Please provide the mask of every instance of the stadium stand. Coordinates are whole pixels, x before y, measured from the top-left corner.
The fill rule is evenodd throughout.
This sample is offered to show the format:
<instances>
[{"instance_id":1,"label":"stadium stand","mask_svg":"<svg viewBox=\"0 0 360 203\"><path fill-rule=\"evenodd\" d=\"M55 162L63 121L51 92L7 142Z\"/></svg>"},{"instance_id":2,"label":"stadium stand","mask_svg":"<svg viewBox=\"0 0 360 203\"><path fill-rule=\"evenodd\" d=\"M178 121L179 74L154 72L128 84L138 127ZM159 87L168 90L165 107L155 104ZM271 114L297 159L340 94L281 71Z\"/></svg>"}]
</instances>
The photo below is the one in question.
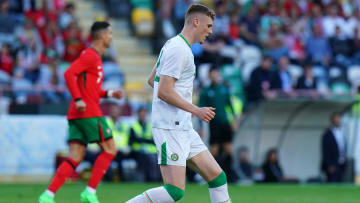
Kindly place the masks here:
<instances>
[{"instance_id":1,"label":"stadium stand","mask_svg":"<svg viewBox=\"0 0 360 203\"><path fill-rule=\"evenodd\" d=\"M233 96L233 105L241 116L240 128L234 141L234 148L245 145L249 151L251 162L255 165L260 165L268 148L277 147L285 173L298 177L301 182L315 176L321 176L319 169L320 156L318 152L321 132L328 124L326 119L332 110L347 111L356 98L360 84L360 1L304 1L280 0L256 1L246 0L236 1L200 0L205 4L216 10L217 14L214 23L214 34L202 45L196 44L192 47L197 67L194 100L196 101L200 90L209 84L207 72L212 65L218 67ZM0 7L0 114L56 114L65 115L70 96L65 86L63 73L71 63L92 40L87 31L94 20L109 20L114 28L113 44L104 58L105 79L104 89L121 86L126 90L126 98L121 103L124 115L130 120L138 106L151 103L151 90L146 83L148 75L155 64L161 47L166 41L181 31L186 10L193 0L107 0L101 1L71 0L30 0L24 5L15 0L0 0ZM252 107L249 100L251 76L266 57L272 59L268 83L259 83L261 101ZM289 91L271 87L275 73L279 71L278 60L286 55L290 62L287 69L292 84ZM354 140L358 123L357 118L351 115L345 118L356 119L346 123L350 136L349 140ZM112 103L107 101L101 105L107 116ZM20 117L10 126L14 130L16 125L26 123ZM312 148L302 154L298 152L305 146ZM65 124L58 117L55 122L66 128ZM55 124L49 124L52 130L56 129ZM56 140L60 142L64 135ZM42 126L38 121L35 126ZM285 83L281 77L281 83Z\"/></svg>"}]
</instances>

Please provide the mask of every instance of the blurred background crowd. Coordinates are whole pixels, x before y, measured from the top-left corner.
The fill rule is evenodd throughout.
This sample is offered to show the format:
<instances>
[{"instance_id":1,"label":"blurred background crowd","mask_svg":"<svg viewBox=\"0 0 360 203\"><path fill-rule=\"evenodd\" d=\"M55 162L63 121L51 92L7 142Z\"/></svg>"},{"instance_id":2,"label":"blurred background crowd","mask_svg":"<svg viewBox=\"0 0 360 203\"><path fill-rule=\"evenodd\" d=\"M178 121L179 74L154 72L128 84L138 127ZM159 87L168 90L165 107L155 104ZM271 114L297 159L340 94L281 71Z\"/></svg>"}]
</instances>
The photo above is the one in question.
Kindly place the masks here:
<instances>
[{"instance_id":1,"label":"blurred background crowd","mask_svg":"<svg viewBox=\"0 0 360 203\"><path fill-rule=\"evenodd\" d=\"M1 90L15 102L20 104L29 103L39 103L43 102L58 103L62 101L69 101L71 97L66 89L63 74L67 68L91 42L91 35L85 36L76 17L76 6L72 3L68 3L64 0L49 1L47 0L39 1L31 0L27 1L9 0L2 0L0 3L0 24L2 25L0 29L0 45L1 49L0 58L0 78ZM122 72L117 64L113 48L103 57L105 70L108 76L104 79L108 82L115 81L121 85L123 82Z\"/></svg>"},{"instance_id":2,"label":"blurred background crowd","mask_svg":"<svg viewBox=\"0 0 360 203\"><path fill-rule=\"evenodd\" d=\"M125 65L129 57L141 62L142 59L130 50L125 50L113 45L103 57L103 62L105 75L104 88L122 87L127 91L125 100L120 103L106 101L102 103L102 108L114 135L119 151L116 160L107 174L107 180L160 181L160 176L156 163L156 153L149 129L148 120L151 101L151 89L145 87L145 79L155 63L161 48L166 41L180 32L183 26L186 10L191 3L199 2L209 6L216 12L213 33L203 45L194 44L192 48L197 69L194 102L200 105L215 105L220 120L213 121L229 128L231 136L237 134L242 122L262 101L280 98L290 100L306 98L312 100L337 97L346 98L355 98L360 88L360 0L354 0L150 0L92 0L102 4L106 12L105 16L94 16L92 20L111 20L114 24L114 41L119 41L116 34L124 29L129 30L129 37L118 43L127 43L133 39L138 40L141 54L146 48L151 51L145 54L155 58L144 70L135 64ZM66 107L71 97L65 85L63 74L67 68L91 42L87 27L81 26L78 19L77 1L55 0L0 0L0 100L6 101L7 107L3 114L66 114L66 109L57 112L56 108ZM249 146L232 147L232 139L211 142L214 133L221 134L210 125L210 149L226 171L232 182L242 181L261 182L299 182L298 178L285 176L279 161L278 149L274 147L265 150L262 164L251 162ZM321 168L329 181L342 182L345 170L347 143L346 134L339 130L341 114L335 113L330 116L331 124L319 143L319 153L322 158ZM86 169L90 167L99 149L93 146L89 146L85 164L79 168L73 178L86 178ZM222 92L213 88L219 85L225 89L226 94L219 103L216 97ZM209 139L206 135L207 130L201 122L198 133L205 139ZM44 112L29 109L55 103ZM189 172L189 180L202 181L197 174ZM64 155L58 152L56 166L60 163ZM317 176L307 181L321 181L321 177ZM128 54L124 59L117 56L124 52ZM360 108L356 106L352 109L358 112ZM120 23L115 19L121 19L125 24ZM334 110L328 109L328 116Z\"/></svg>"}]
</instances>

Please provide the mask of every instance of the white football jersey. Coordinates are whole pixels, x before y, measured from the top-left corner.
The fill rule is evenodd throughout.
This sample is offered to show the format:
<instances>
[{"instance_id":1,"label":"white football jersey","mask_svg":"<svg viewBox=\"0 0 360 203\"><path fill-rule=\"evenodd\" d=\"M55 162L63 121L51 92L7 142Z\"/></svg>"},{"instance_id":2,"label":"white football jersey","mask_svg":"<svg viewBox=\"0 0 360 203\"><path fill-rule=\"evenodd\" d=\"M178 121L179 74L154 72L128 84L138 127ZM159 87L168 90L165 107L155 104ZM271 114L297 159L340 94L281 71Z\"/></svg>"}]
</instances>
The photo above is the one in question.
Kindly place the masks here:
<instances>
[{"instance_id":1,"label":"white football jersey","mask_svg":"<svg viewBox=\"0 0 360 203\"><path fill-rule=\"evenodd\" d=\"M174 86L174 90L185 100L190 103L192 103L193 84L196 68L195 69L194 58L190 45L183 36L180 34L167 41L161 50L156 66L156 73L154 85L151 122L152 122L152 127L157 128L164 129L187 130L191 130L192 128L191 113L187 112L168 103L158 98L158 90L160 78L160 75L166 75L177 79Z\"/></svg>"}]
</instances>

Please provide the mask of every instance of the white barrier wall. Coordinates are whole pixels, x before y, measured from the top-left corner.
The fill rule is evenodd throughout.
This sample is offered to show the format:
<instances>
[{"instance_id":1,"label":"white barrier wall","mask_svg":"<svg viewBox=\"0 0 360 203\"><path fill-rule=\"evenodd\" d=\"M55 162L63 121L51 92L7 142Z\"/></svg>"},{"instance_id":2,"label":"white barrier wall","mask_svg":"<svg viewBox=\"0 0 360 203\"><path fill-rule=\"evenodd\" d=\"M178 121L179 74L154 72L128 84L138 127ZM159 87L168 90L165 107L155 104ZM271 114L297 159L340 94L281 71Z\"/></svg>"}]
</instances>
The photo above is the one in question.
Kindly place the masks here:
<instances>
[{"instance_id":1,"label":"white barrier wall","mask_svg":"<svg viewBox=\"0 0 360 203\"><path fill-rule=\"evenodd\" d=\"M42 174L40 175L51 174L54 172L54 163L55 155L58 151L67 149L67 145L66 140L68 127L67 126L67 121L65 116L31 115L30 116L22 115L17 116L1 115L0 120L0 175L19 175Z\"/></svg>"}]
</instances>

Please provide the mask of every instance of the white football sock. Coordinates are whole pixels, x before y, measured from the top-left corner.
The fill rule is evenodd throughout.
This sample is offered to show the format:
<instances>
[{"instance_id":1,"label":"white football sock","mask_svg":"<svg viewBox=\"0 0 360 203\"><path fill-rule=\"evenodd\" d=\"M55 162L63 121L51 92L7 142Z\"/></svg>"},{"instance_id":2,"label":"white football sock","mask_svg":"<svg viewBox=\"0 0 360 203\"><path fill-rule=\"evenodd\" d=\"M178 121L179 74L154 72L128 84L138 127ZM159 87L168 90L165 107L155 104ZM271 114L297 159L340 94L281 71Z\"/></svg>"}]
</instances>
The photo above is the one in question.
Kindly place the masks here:
<instances>
[{"instance_id":1,"label":"white football sock","mask_svg":"<svg viewBox=\"0 0 360 203\"><path fill-rule=\"evenodd\" d=\"M212 203L231 203L231 201L228 192L228 188L227 184L225 184L219 187L213 188L209 188L210 198Z\"/></svg>"},{"instance_id":2,"label":"white football sock","mask_svg":"<svg viewBox=\"0 0 360 203\"><path fill-rule=\"evenodd\" d=\"M141 194L137 196L132 199L129 200L125 203L151 203L149 202L157 203L173 203L174 201L172 198L165 189L164 187L156 187L158 188L153 188L148 190Z\"/></svg>"},{"instance_id":3,"label":"white football sock","mask_svg":"<svg viewBox=\"0 0 360 203\"><path fill-rule=\"evenodd\" d=\"M96 193L96 189L93 188L89 186L86 187L86 188L88 192L92 193L90 194L95 194Z\"/></svg>"},{"instance_id":4,"label":"white football sock","mask_svg":"<svg viewBox=\"0 0 360 203\"><path fill-rule=\"evenodd\" d=\"M56 194L51 191L47 189L46 192L48 194L52 197L56 196L54 195Z\"/></svg>"}]
</instances>

